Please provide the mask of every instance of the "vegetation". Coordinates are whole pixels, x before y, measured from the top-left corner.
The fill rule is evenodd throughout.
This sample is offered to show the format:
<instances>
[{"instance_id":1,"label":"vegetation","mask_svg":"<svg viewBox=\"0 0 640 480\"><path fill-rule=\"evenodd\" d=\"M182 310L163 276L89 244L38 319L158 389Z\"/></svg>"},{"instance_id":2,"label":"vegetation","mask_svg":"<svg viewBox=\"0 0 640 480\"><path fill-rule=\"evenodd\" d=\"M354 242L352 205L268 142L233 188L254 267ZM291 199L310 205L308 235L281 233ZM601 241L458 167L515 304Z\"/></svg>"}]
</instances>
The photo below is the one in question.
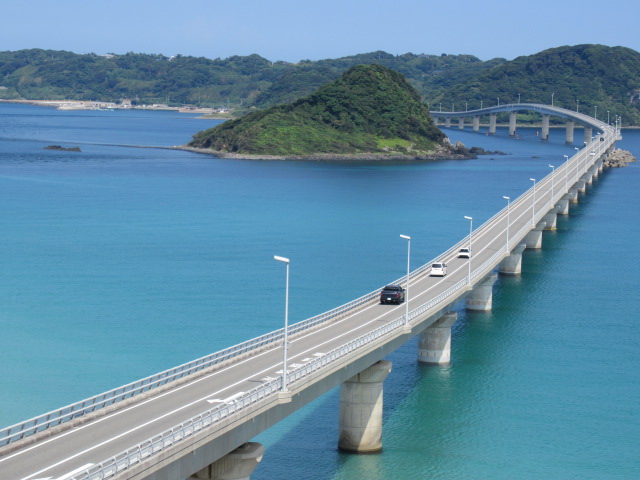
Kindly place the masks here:
<instances>
[{"instance_id":1,"label":"vegetation","mask_svg":"<svg viewBox=\"0 0 640 480\"><path fill-rule=\"evenodd\" d=\"M551 103L552 93L555 105L584 112L603 118L609 110L612 123L615 115L622 115L624 125L640 125L640 53L627 48L596 45L578 45L558 47L510 61L501 58L484 61L470 55L426 55L409 53L395 56L381 51L318 61L303 60L297 63L271 62L257 55L211 59L183 56L167 57L160 55L129 53L122 55L75 54L70 52L34 49L0 53L0 98L11 99L87 100L116 101L126 98L138 104L160 103L232 108L239 115L253 108L264 108L284 103L291 103L314 92L321 86L336 79L348 69L359 64L380 64L403 74L432 110L473 109L498 103L521 102Z\"/></svg>"},{"instance_id":2,"label":"vegetation","mask_svg":"<svg viewBox=\"0 0 640 480\"><path fill-rule=\"evenodd\" d=\"M252 106L260 108L294 101L311 93L321 86L337 78L354 65L378 63L403 73L421 94L425 93L426 80L435 75L467 66L474 72L491 64L468 55L421 55L409 54L394 56L382 51L314 62L307 60L294 64L283 62L271 62L257 55L231 57L223 60L182 56L170 57L137 53L99 55L93 54L80 55L63 51L33 49L13 52L0 52L0 98L12 98L60 100L65 99L115 101L127 98L138 104L166 103L172 105L190 104L200 106L246 109Z\"/></svg>"},{"instance_id":3,"label":"vegetation","mask_svg":"<svg viewBox=\"0 0 640 480\"><path fill-rule=\"evenodd\" d=\"M640 54L632 49L621 47L606 47L598 45L579 45L571 47L566 46L550 49L531 56L523 56L481 72L476 76L465 81L449 84L436 95L426 95L432 105L442 104L444 110L450 110L452 103L459 111L467 105L469 109L479 108L482 100L484 106L496 105L499 97L501 103L513 103L522 102L551 104L553 95L554 105L606 119L609 110L610 121L614 122L614 115L622 116L624 125L640 125ZM437 81L445 80L444 76Z\"/></svg>"},{"instance_id":4,"label":"vegetation","mask_svg":"<svg viewBox=\"0 0 640 480\"><path fill-rule=\"evenodd\" d=\"M242 118L226 122L206 131L196 134L189 146L233 153L268 155L301 156L321 153L350 154L374 153L424 155L435 152L444 140L445 136L434 124L418 93L401 74L380 65L356 65L336 80L322 87L313 94L289 104L275 106L268 109L251 113Z\"/></svg>"}]
</instances>

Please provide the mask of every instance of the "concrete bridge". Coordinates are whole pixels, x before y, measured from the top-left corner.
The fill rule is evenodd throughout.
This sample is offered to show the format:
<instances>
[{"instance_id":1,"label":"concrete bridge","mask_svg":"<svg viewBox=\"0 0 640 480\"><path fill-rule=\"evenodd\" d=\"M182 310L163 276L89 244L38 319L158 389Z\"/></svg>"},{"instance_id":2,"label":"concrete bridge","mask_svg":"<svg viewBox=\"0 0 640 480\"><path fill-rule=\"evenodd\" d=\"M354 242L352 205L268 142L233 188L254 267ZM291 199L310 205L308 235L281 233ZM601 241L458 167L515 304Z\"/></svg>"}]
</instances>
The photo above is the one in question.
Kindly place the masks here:
<instances>
[{"instance_id":1,"label":"concrete bridge","mask_svg":"<svg viewBox=\"0 0 640 480\"><path fill-rule=\"evenodd\" d=\"M0 478L14 480L146 479L162 480L248 478L263 455L263 447L250 439L334 387L341 386L338 447L345 451L360 453L378 452L382 447L382 402L384 381L393 366L383 358L415 336L419 336L418 362L441 364L450 362L451 328L457 317L452 308L463 301L471 310L490 310L492 306L492 287L499 274L519 275L523 250L542 248L543 230L555 228L557 215L567 215L572 202L578 202L580 193L603 171L603 162L620 137L618 129L582 115L549 106L535 106L543 115L562 114L598 132L573 156L542 179L532 179L532 186L517 198L505 198L507 205L475 230L469 216L470 234L431 261L410 272L410 237L402 236L408 243L408 275L395 281L406 286L407 301L399 306L379 305L379 289L330 311L210 355L26 421L0 431ZM431 277L431 264L446 261L449 270L445 277ZM517 104L484 109L490 114L523 107ZM461 247L471 248L471 258L458 258ZM276 257L286 263L288 280L289 259ZM479 110L464 116L479 115Z\"/></svg>"},{"instance_id":2,"label":"concrete bridge","mask_svg":"<svg viewBox=\"0 0 640 480\"><path fill-rule=\"evenodd\" d=\"M562 117L566 122L566 142L570 144L574 143L574 131L576 123L584 127L584 142L591 142L594 130L601 131L603 123L590 116L562 108L549 105L525 103L507 104L461 112L431 111L430 113L436 124L441 125L444 120L444 126L448 128L457 122L459 128L463 130L467 121L470 121L474 132L480 132L480 118L489 116L488 134L496 134L497 114L505 112L509 114L509 136L516 136L516 121L518 112L533 112L541 115L541 140L548 140L550 121L551 116ZM616 124L616 130L620 126Z\"/></svg>"}]
</instances>

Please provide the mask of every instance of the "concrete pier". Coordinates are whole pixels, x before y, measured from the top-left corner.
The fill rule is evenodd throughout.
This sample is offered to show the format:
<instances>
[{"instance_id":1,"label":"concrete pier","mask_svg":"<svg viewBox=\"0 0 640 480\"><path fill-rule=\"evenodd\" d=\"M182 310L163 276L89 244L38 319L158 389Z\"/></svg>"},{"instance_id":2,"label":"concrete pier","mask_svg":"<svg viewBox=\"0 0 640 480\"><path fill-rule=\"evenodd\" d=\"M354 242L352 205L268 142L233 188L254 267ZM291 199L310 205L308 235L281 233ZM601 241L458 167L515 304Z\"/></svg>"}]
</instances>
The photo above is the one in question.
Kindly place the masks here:
<instances>
[{"instance_id":1,"label":"concrete pier","mask_svg":"<svg viewBox=\"0 0 640 480\"><path fill-rule=\"evenodd\" d=\"M473 131L477 133L478 131L479 133L480 125L480 116L474 116L472 121Z\"/></svg>"},{"instance_id":2,"label":"concrete pier","mask_svg":"<svg viewBox=\"0 0 640 480\"><path fill-rule=\"evenodd\" d=\"M263 457L264 449L262 444L254 442L248 442L191 476L190 479L201 480L249 480L251 475Z\"/></svg>"},{"instance_id":3,"label":"concrete pier","mask_svg":"<svg viewBox=\"0 0 640 480\"><path fill-rule=\"evenodd\" d=\"M496 132L497 114L493 113L490 114L489 125L489 133L493 135L493 134L497 133Z\"/></svg>"},{"instance_id":4,"label":"concrete pier","mask_svg":"<svg viewBox=\"0 0 640 480\"><path fill-rule=\"evenodd\" d=\"M558 215L568 215L569 213L569 204L570 196L569 194L565 194L558 202L556 206L557 210Z\"/></svg>"},{"instance_id":5,"label":"concrete pier","mask_svg":"<svg viewBox=\"0 0 640 480\"><path fill-rule=\"evenodd\" d=\"M543 217L543 221L546 223L545 228L545 230L556 230L557 220L557 211L556 207L554 207Z\"/></svg>"},{"instance_id":6,"label":"concrete pier","mask_svg":"<svg viewBox=\"0 0 640 480\"><path fill-rule=\"evenodd\" d=\"M585 193L586 191L586 185L587 183L585 179L582 179L577 182L576 183L578 190L581 193Z\"/></svg>"},{"instance_id":7,"label":"concrete pier","mask_svg":"<svg viewBox=\"0 0 640 480\"><path fill-rule=\"evenodd\" d=\"M574 138L574 134L575 122L569 119L566 123L566 143L569 144L573 144Z\"/></svg>"},{"instance_id":8,"label":"concrete pier","mask_svg":"<svg viewBox=\"0 0 640 480\"><path fill-rule=\"evenodd\" d=\"M465 308L468 310L488 311L492 309L492 302L493 286L497 279L497 274L490 274L489 276L475 285L473 289L466 298L466 303Z\"/></svg>"},{"instance_id":9,"label":"concrete pier","mask_svg":"<svg viewBox=\"0 0 640 480\"><path fill-rule=\"evenodd\" d=\"M591 142L593 133L591 127L586 127L585 125L584 132L584 142L589 143Z\"/></svg>"},{"instance_id":10,"label":"concrete pier","mask_svg":"<svg viewBox=\"0 0 640 480\"><path fill-rule=\"evenodd\" d=\"M382 421L383 399L383 382L391 371L392 363L382 359L343 383L340 390L339 432L339 449L344 451L358 453L376 453L382 449Z\"/></svg>"},{"instance_id":11,"label":"concrete pier","mask_svg":"<svg viewBox=\"0 0 640 480\"><path fill-rule=\"evenodd\" d=\"M517 112L510 112L509 115L509 134L510 136L514 136L516 132L516 122Z\"/></svg>"},{"instance_id":12,"label":"concrete pier","mask_svg":"<svg viewBox=\"0 0 640 480\"><path fill-rule=\"evenodd\" d=\"M464 130L465 122L465 117L460 116L458 120L458 128L462 130L463 128Z\"/></svg>"},{"instance_id":13,"label":"concrete pier","mask_svg":"<svg viewBox=\"0 0 640 480\"><path fill-rule=\"evenodd\" d=\"M549 136L549 123L550 115L548 114L543 114L542 117L542 126L541 139L544 141L548 140Z\"/></svg>"},{"instance_id":14,"label":"concrete pier","mask_svg":"<svg viewBox=\"0 0 640 480\"><path fill-rule=\"evenodd\" d=\"M541 221L525 236L524 241L527 249L540 249L542 246L542 232L546 225L546 221Z\"/></svg>"},{"instance_id":15,"label":"concrete pier","mask_svg":"<svg viewBox=\"0 0 640 480\"><path fill-rule=\"evenodd\" d=\"M570 198L569 199L571 203L578 203L578 188L576 187L570 189L568 194Z\"/></svg>"},{"instance_id":16,"label":"concrete pier","mask_svg":"<svg viewBox=\"0 0 640 480\"><path fill-rule=\"evenodd\" d=\"M447 116L446 118L445 116L445 127L447 128L451 126L451 117Z\"/></svg>"},{"instance_id":17,"label":"concrete pier","mask_svg":"<svg viewBox=\"0 0 640 480\"><path fill-rule=\"evenodd\" d=\"M448 312L419 335L418 356L418 361L422 363L433 364L449 364L451 357L451 327L457 320L458 316L456 312Z\"/></svg>"},{"instance_id":18,"label":"concrete pier","mask_svg":"<svg viewBox=\"0 0 640 480\"><path fill-rule=\"evenodd\" d=\"M511 251L509 256L505 257L505 258L501 263L499 268L499 272L503 274L510 275L516 275L521 273L522 258L522 254L526 247L526 244L519 244Z\"/></svg>"}]
</instances>

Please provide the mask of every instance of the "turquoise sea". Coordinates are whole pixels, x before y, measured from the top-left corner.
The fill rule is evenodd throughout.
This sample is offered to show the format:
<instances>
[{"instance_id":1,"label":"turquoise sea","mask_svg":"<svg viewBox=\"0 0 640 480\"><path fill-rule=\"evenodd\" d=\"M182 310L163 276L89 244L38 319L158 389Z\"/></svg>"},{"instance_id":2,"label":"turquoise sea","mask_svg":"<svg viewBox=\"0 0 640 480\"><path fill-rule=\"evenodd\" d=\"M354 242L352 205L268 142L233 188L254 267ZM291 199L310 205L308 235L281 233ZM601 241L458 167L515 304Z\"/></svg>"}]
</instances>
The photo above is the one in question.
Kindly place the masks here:
<instances>
[{"instance_id":1,"label":"turquoise sea","mask_svg":"<svg viewBox=\"0 0 640 480\"><path fill-rule=\"evenodd\" d=\"M227 160L180 151L136 146L169 146L186 143L194 133L219 122L173 112L97 111L62 112L35 106L0 103L0 425L6 426L223 348L283 326L284 268L273 255L291 258L290 321L297 322L373 290L405 274L406 243L399 234L412 235L412 268L429 261L468 233L467 214L479 224L505 206L504 194L514 198L531 186L530 177L541 178L575 151L565 143L563 130L552 130L550 142L540 142L534 129L519 129L520 139L509 138L502 128L495 137L447 128L451 140L508 153L471 160L396 164ZM525 252L521 277L501 277L494 288L494 307L491 313L466 313L462 309L453 334L451 366L441 367L418 365L415 339L390 356L394 370L385 383L383 449L380 455L352 456L337 451L338 390L331 392L259 436L267 451L251 479L291 478L328 479L506 479L523 478L640 479L640 334L639 319L640 252L636 246L640 233L640 163L629 167L604 171L566 217L560 217L557 231L544 233L542 250ZM625 130L619 146L640 157L640 130ZM43 150L51 144L81 147L80 153Z\"/></svg>"}]
</instances>

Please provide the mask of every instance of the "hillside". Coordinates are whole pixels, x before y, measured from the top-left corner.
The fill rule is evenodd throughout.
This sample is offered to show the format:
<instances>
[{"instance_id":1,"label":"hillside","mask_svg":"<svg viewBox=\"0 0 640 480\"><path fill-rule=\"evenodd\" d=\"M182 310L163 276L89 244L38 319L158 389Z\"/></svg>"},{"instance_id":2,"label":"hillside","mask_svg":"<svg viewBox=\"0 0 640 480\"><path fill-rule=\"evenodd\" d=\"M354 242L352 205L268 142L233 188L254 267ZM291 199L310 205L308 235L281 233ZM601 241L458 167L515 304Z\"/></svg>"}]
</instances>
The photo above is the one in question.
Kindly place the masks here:
<instances>
[{"instance_id":1,"label":"hillside","mask_svg":"<svg viewBox=\"0 0 640 480\"><path fill-rule=\"evenodd\" d=\"M551 103L553 94L553 105L583 112L593 116L597 112L598 118L605 119L609 110L610 122L614 122L614 115L622 115L623 125L640 125L640 53L626 47L607 47L599 45L578 45L554 48L529 56L519 57L481 72L474 78L448 85L437 95L426 95L432 106L441 103L443 109L450 110L453 103L458 110L465 108L465 101L469 109L479 108L481 100L484 106L496 105L499 97L501 103L517 103L519 94L522 102ZM444 80L446 76L441 76L434 83Z\"/></svg>"},{"instance_id":2,"label":"hillside","mask_svg":"<svg viewBox=\"0 0 640 480\"><path fill-rule=\"evenodd\" d=\"M594 114L597 108L599 118L603 118L609 110L612 121L616 114L622 116L624 125L640 125L640 53L624 47L608 47L600 45L578 45L559 47L509 61L498 59L483 61L471 55L437 55L415 54L392 55L381 51L316 61L304 60L294 64L280 61L272 62L258 55L211 59L185 56L166 57L162 55L132 53L100 55L36 49L0 53L0 99L61 99L116 101L126 98L137 104L165 103L173 106L188 105L231 108L237 116L249 112L252 107L261 108L293 102L314 92L321 86L336 79L348 69L359 64L379 64L400 72L435 111L442 105L443 110L473 108L505 102L530 102L550 103L554 93L554 104Z\"/></svg>"},{"instance_id":3,"label":"hillside","mask_svg":"<svg viewBox=\"0 0 640 480\"><path fill-rule=\"evenodd\" d=\"M469 55L425 55L407 54L396 56L383 52L376 52L314 62L306 59L295 64L280 61L272 62L258 55L236 56L225 59L212 59L183 56L168 57L160 55L134 53L98 55L36 49L0 52L0 99L96 100L117 102L124 98L131 99L134 104L164 103L175 106L184 104L241 110L254 106L260 108L293 101L311 93L321 86L335 79L354 65L378 63L403 73L423 95L425 79L453 69L464 70L467 65L473 73L489 64Z\"/></svg>"},{"instance_id":4,"label":"hillside","mask_svg":"<svg viewBox=\"0 0 640 480\"><path fill-rule=\"evenodd\" d=\"M358 65L350 69L336 80L322 87L313 94L289 104L275 106L268 109L251 113L241 118L223 123L211 129L196 134L189 147L231 153L288 156L303 156L321 154L357 155L368 154L426 156L447 148L444 135L434 124L418 93L401 74L380 65Z\"/></svg>"}]
</instances>

